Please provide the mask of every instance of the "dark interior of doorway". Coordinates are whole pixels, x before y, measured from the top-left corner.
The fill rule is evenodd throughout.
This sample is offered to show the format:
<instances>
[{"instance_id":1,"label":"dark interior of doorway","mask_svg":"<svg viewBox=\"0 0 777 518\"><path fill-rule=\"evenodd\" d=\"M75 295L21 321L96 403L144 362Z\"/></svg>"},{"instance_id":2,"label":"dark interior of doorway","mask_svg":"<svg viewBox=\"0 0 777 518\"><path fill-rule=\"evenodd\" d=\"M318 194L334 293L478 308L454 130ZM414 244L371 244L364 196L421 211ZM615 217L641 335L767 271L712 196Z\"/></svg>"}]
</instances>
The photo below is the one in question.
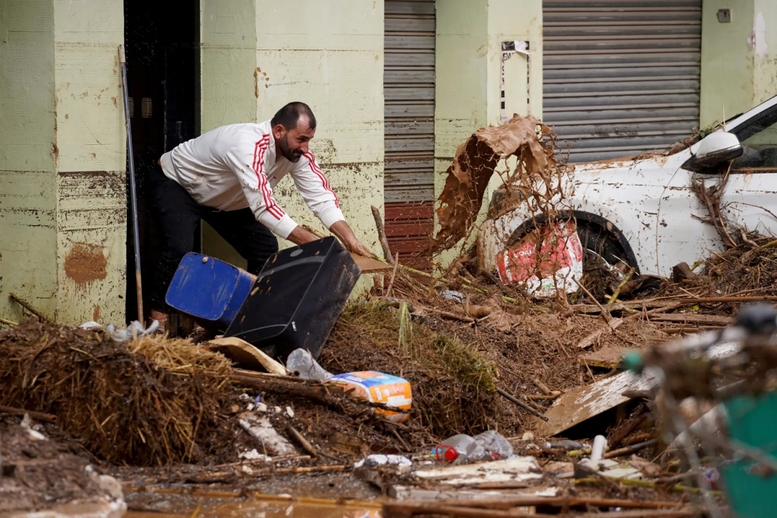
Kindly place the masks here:
<instances>
[{"instance_id":1,"label":"dark interior of doorway","mask_svg":"<svg viewBox=\"0 0 777 518\"><path fill-rule=\"evenodd\" d=\"M163 5L155 0L124 0L125 41L135 167L137 183L144 312L148 316L148 289L153 283L154 266L159 258L162 238L147 196L146 179L162 153L199 134L199 80L199 3L188 0L167 0ZM138 320L131 211L128 199L126 316L128 321Z\"/></svg>"}]
</instances>

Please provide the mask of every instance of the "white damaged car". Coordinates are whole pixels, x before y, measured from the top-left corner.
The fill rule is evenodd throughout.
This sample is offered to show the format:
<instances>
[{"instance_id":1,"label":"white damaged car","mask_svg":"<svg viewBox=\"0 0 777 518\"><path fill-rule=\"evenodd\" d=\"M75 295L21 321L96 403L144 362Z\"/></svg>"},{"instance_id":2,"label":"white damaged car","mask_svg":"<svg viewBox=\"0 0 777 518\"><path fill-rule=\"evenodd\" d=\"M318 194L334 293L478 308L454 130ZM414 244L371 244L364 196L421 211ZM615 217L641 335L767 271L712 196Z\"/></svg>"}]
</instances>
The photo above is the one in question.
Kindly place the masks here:
<instances>
[{"instance_id":1,"label":"white damaged car","mask_svg":"<svg viewBox=\"0 0 777 518\"><path fill-rule=\"evenodd\" d=\"M640 273L669 276L673 266L681 262L691 264L725 248L722 239L712 224L701 221L710 217L708 211L691 188L694 179L701 179L707 187L720 182L728 171L729 176L720 201L721 214L736 228L771 235L777 233L777 96L726 122L723 128L709 134L691 146L673 153L576 165L571 175L572 191L564 202L568 209L563 215L574 216L583 249L595 252L613 265L620 259ZM519 242L545 220L542 214L532 213L525 203L482 224L478 237L479 267L492 272L497 269L496 258L500 252ZM499 202L500 194L497 190L492 200L492 210Z\"/></svg>"}]
</instances>

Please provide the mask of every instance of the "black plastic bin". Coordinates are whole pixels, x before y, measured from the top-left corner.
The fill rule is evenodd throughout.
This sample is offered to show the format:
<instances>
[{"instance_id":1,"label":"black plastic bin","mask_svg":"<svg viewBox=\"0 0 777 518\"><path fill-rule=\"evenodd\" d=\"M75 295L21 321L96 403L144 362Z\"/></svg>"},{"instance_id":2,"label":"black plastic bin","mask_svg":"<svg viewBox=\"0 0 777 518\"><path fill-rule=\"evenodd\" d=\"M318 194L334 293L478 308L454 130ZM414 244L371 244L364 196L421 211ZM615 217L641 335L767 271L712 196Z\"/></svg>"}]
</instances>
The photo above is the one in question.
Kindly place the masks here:
<instances>
[{"instance_id":1,"label":"black plastic bin","mask_svg":"<svg viewBox=\"0 0 777 518\"><path fill-rule=\"evenodd\" d=\"M361 272L350 255L334 237L327 237L320 240L280 251L271 257L264 266L245 301L225 333L227 337L232 336L240 338L269 354L285 362L288 355L296 348L305 348L317 359Z\"/></svg>"}]
</instances>

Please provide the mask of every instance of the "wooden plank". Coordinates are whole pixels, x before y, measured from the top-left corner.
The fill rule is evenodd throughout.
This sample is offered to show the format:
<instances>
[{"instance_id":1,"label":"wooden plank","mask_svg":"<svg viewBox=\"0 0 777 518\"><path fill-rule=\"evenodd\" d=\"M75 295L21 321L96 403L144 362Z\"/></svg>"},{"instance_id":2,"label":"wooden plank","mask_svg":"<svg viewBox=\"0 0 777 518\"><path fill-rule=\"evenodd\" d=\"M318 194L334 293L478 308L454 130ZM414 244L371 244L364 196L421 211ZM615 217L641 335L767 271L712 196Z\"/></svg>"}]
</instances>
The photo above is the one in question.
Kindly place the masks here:
<instances>
[{"instance_id":1,"label":"wooden plank","mask_svg":"<svg viewBox=\"0 0 777 518\"><path fill-rule=\"evenodd\" d=\"M542 478L542 474L538 464L536 458L528 456L516 456L508 459L470 464L449 466L415 471L414 474L418 479L438 482L447 485L454 485L459 487L474 486L487 482L491 483L518 482Z\"/></svg>"},{"instance_id":2,"label":"wooden plank","mask_svg":"<svg viewBox=\"0 0 777 518\"><path fill-rule=\"evenodd\" d=\"M579 387L567 392L558 398L545 414L549 421L536 420L535 434L539 436L553 436L606 411L630 400L621 394L625 391L638 392L647 391L657 384L658 380L652 372L647 370L640 376L628 371L609 377L586 386ZM729 355L735 349L735 344L724 344L709 353L713 357L719 357Z\"/></svg>"},{"instance_id":3,"label":"wooden plank","mask_svg":"<svg viewBox=\"0 0 777 518\"><path fill-rule=\"evenodd\" d=\"M649 317L650 321L667 322L675 322L694 323L706 325L719 325L723 326L733 324L734 320L732 317L717 315L712 315L689 313L674 313L670 314L662 313L654 314Z\"/></svg>"},{"instance_id":4,"label":"wooden plank","mask_svg":"<svg viewBox=\"0 0 777 518\"><path fill-rule=\"evenodd\" d=\"M392 266L388 264L381 261L351 253L351 256L359 267L362 273L369 273L388 270L392 269Z\"/></svg>"},{"instance_id":5,"label":"wooden plank","mask_svg":"<svg viewBox=\"0 0 777 518\"><path fill-rule=\"evenodd\" d=\"M535 436L553 436L625 402L630 399L622 395L625 390L640 391L647 390L659 382L651 373L645 373L642 377L630 372L624 372L594 383L590 385L579 387L568 392L559 397L545 414L549 421L536 420Z\"/></svg>"}]
</instances>

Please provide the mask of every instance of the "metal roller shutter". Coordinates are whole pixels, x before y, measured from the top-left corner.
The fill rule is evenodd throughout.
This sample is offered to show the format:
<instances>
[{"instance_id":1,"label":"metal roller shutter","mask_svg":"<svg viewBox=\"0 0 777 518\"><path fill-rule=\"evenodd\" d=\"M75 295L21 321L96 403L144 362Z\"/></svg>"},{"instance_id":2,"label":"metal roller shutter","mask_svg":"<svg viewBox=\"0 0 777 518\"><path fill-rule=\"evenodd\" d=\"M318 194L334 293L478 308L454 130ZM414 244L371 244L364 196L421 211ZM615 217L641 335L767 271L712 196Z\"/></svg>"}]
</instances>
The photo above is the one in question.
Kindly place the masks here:
<instances>
[{"instance_id":1,"label":"metal roller shutter","mask_svg":"<svg viewBox=\"0 0 777 518\"><path fill-rule=\"evenodd\" d=\"M701 0L545 0L543 4L543 119L559 134L561 151L571 150L569 162L582 162L626 156L664 148L689 135L699 123L700 62L701 46Z\"/></svg>"},{"instance_id":2,"label":"metal roller shutter","mask_svg":"<svg viewBox=\"0 0 777 518\"><path fill-rule=\"evenodd\" d=\"M404 262L427 246L433 227L434 175L435 39L435 0L385 0L385 29L384 86L385 108L385 173L386 233L393 252L399 252Z\"/></svg>"}]
</instances>

